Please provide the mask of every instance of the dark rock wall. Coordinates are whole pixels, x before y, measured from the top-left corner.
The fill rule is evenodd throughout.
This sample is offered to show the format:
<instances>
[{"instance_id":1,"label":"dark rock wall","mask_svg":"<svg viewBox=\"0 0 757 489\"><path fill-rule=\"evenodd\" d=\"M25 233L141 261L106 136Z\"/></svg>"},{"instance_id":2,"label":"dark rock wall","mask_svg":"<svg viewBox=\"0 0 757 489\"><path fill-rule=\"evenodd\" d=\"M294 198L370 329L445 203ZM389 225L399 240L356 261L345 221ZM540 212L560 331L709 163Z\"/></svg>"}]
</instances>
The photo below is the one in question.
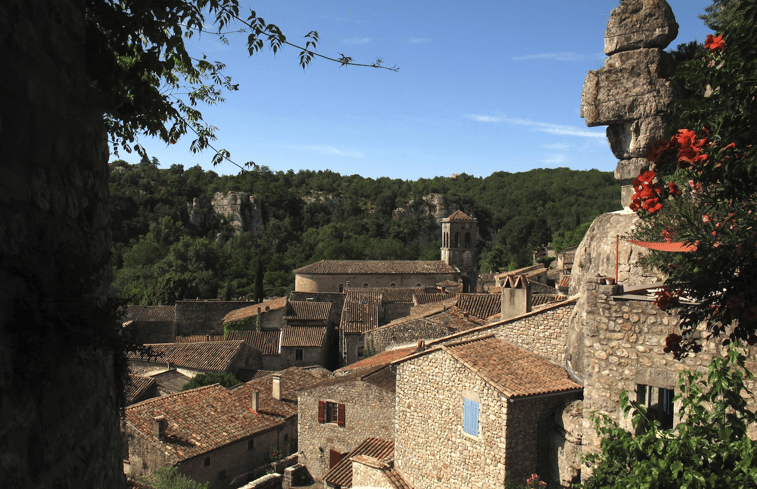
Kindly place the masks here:
<instances>
[{"instance_id":1,"label":"dark rock wall","mask_svg":"<svg viewBox=\"0 0 757 489\"><path fill-rule=\"evenodd\" d=\"M95 340L110 333L108 316L98 316L109 288L109 258L110 242L107 176L108 149L102 123L102 110L98 110L85 75L85 2L81 0L5 0L0 3L0 92L4 94L0 106L0 488L118 488L123 483L112 355Z\"/></svg>"}]
</instances>

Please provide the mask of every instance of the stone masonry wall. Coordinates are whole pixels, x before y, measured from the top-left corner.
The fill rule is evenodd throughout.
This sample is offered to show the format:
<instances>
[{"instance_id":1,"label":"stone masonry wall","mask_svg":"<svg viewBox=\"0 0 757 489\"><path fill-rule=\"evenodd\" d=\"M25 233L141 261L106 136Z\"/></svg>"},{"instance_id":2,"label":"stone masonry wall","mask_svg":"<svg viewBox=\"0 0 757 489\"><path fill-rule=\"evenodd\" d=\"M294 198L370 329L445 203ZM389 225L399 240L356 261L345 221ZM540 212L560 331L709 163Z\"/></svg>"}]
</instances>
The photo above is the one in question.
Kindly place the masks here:
<instances>
[{"instance_id":1,"label":"stone masonry wall","mask_svg":"<svg viewBox=\"0 0 757 489\"><path fill-rule=\"evenodd\" d=\"M363 464L359 462L353 461L352 466L352 481L353 487L358 488L364 487L374 489L394 489L394 486L389 482L384 474L381 470Z\"/></svg>"},{"instance_id":2,"label":"stone masonry wall","mask_svg":"<svg viewBox=\"0 0 757 489\"><path fill-rule=\"evenodd\" d=\"M378 352L405 345L413 344L422 339L428 341L434 339L443 337L451 334L454 330L448 326L423 319L414 319L395 324L383 326L366 333L366 346L372 346Z\"/></svg>"},{"instance_id":3,"label":"stone masonry wall","mask_svg":"<svg viewBox=\"0 0 757 489\"><path fill-rule=\"evenodd\" d=\"M329 450L335 450L341 453L349 452L368 437L375 437L387 440L394 440L394 429L395 397L394 393L362 381L347 382L300 391L298 401L298 419L300 463L306 465L311 475L316 479L320 479L329 469ZM318 423L318 401L324 401L345 404L345 427L340 427L334 423Z\"/></svg>"},{"instance_id":4,"label":"stone masonry wall","mask_svg":"<svg viewBox=\"0 0 757 489\"><path fill-rule=\"evenodd\" d=\"M99 340L110 327L107 317L99 317L98 308L107 295L110 273L108 258L110 247L107 171L108 149L102 119L103 110L87 78L85 0L3 0L0 4L0 90L3 95L0 105L0 486L11 488L119 488L123 483L112 355L103 349ZM75 337L92 342L91 346L81 346Z\"/></svg>"},{"instance_id":5,"label":"stone masonry wall","mask_svg":"<svg viewBox=\"0 0 757 489\"><path fill-rule=\"evenodd\" d=\"M175 306L175 315L177 335L184 336L203 334L223 334L223 319L225 315L234 310L240 309L254 304L247 301L200 301L187 300L183 301L176 301Z\"/></svg>"},{"instance_id":6,"label":"stone masonry wall","mask_svg":"<svg viewBox=\"0 0 757 489\"><path fill-rule=\"evenodd\" d=\"M435 488L476 489L492 487L503 487L506 473L506 442L504 438L509 405L503 395L489 384L466 368L445 352L439 351L403 362L397 366L397 402L395 448L395 464L412 487L431 489ZM474 437L463 432L463 395L480 403L479 424L479 437Z\"/></svg>"},{"instance_id":7,"label":"stone masonry wall","mask_svg":"<svg viewBox=\"0 0 757 489\"><path fill-rule=\"evenodd\" d=\"M124 334L128 335L135 342L140 344L161 343L173 343L176 339L176 323L173 321L135 321L124 327Z\"/></svg>"}]
</instances>

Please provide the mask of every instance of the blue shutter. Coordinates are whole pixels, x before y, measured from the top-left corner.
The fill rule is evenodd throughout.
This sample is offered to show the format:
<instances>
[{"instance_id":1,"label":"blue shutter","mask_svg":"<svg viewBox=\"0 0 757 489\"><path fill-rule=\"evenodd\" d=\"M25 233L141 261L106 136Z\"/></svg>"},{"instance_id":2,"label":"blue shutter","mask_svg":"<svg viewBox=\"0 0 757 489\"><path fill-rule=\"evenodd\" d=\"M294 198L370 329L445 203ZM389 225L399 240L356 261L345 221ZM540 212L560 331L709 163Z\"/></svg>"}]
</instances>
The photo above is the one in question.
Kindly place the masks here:
<instances>
[{"instance_id":1,"label":"blue shutter","mask_svg":"<svg viewBox=\"0 0 757 489\"><path fill-rule=\"evenodd\" d=\"M464 399L464 429L465 433L475 436L478 436L479 412L479 403L468 399Z\"/></svg>"}]
</instances>

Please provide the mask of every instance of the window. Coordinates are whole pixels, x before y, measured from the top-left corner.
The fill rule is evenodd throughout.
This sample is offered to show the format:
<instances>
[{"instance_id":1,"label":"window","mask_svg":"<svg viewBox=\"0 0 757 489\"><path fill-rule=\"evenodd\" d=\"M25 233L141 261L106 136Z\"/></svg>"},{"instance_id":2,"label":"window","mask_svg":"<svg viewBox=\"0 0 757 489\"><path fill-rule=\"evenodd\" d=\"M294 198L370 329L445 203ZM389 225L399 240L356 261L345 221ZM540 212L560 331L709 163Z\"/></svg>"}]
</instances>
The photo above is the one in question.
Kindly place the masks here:
<instances>
[{"instance_id":1,"label":"window","mask_svg":"<svg viewBox=\"0 0 757 489\"><path fill-rule=\"evenodd\" d=\"M357 357L362 359L364 357L364 353L365 347L363 346L358 346L357 349Z\"/></svg>"},{"instance_id":2,"label":"window","mask_svg":"<svg viewBox=\"0 0 757 489\"><path fill-rule=\"evenodd\" d=\"M391 286L392 287L396 287L396 283L391 283L390 287Z\"/></svg>"},{"instance_id":3,"label":"window","mask_svg":"<svg viewBox=\"0 0 757 489\"><path fill-rule=\"evenodd\" d=\"M318 406L318 419L319 423L335 423L341 427L345 427L345 405L333 402L323 401L319 401Z\"/></svg>"},{"instance_id":4,"label":"window","mask_svg":"<svg viewBox=\"0 0 757 489\"><path fill-rule=\"evenodd\" d=\"M283 438L283 440L285 443L288 442L289 435L287 434L285 434Z\"/></svg>"},{"instance_id":5,"label":"window","mask_svg":"<svg viewBox=\"0 0 757 489\"><path fill-rule=\"evenodd\" d=\"M255 448L254 445L254 439L249 439L247 443L247 447L248 451L252 450Z\"/></svg>"},{"instance_id":6,"label":"window","mask_svg":"<svg viewBox=\"0 0 757 489\"><path fill-rule=\"evenodd\" d=\"M646 407L650 418L658 420L662 429L669 429L673 428L674 415L673 406L673 401L674 393L672 389L661 388L642 384L637 384L637 402Z\"/></svg>"},{"instance_id":7,"label":"window","mask_svg":"<svg viewBox=\"0 0 757 489\"><path fill-rule=\"evenodd\" d=\"M226 470L223 470L219 472L218 476L218 480L224 480L226 477Z\"/></svg>"},{"instance_id":8,"label":"window","mask_svg":"<svg viewBox=\"0 0 757 489\"><path fill-rule=\"evenodd\" d=\"M303 349L296 349L295 352L295 360L298 361L302 361L303 359L304 354L303 353Z\"/></svg>"},{"instance_id":9,"label":"window","mask_svg":"<svg viewBox=\"0 0 757 489\"><path fill-rule=\"evenodd\" d=\"M205 457L204 459L203 466L206 467L210 466L210 457Z\"/></svg>"},{"instance_id":10,"label":"window","mask_svg":"<svg viewBox=\"0 0 757 489\"><path fill-rule=\"evenodd\" d=\"M368 283L364 283L363 286L363 288L368 288L369 286L369 284Z\"/></svg>"},{"instance_id":11,"label":"window","mask_svg":"<svg viewBox=\"0 0 757 489\"><path fill-rule=\"evenodd\" d=\"M341 293L345 292L344 291L344 286L343 284L339 284L338 288L338 292Z\"/></svg>"},{"instance_id":12,"label":"window","mask_svg":"<svg viewBox=\"0 0 757 489\"><path fill-rule=\"evenodd\" d=\"M464 399L464 413L463 428L465 433L478 437L479 421L479 403L468 399Z\"/></svg>"}]
</instances>

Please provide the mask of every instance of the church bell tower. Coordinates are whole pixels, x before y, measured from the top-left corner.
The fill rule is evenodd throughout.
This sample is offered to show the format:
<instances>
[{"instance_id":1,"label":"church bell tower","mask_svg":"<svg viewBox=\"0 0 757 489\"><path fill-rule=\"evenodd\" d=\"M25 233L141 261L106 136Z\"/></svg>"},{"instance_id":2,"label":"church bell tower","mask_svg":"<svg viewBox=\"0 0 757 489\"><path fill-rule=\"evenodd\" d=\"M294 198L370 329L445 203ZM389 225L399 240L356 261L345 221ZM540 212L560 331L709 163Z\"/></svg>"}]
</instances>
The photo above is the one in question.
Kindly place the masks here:
<instances>
[{"instance_id":1,"label":"church bell tower","mask_svg":"<svg viewBox=\"0 0 757 489\"><path fill-rule=\"evenodd\" d=\"M442 220L442 235L441 258L445 263L460 270L463 278L463 292L476 292L478 275L477 270L477 259L476 244L478 229L477 219L470 217L458 209L455 213Z\"/></svg>"}]
</instances>

